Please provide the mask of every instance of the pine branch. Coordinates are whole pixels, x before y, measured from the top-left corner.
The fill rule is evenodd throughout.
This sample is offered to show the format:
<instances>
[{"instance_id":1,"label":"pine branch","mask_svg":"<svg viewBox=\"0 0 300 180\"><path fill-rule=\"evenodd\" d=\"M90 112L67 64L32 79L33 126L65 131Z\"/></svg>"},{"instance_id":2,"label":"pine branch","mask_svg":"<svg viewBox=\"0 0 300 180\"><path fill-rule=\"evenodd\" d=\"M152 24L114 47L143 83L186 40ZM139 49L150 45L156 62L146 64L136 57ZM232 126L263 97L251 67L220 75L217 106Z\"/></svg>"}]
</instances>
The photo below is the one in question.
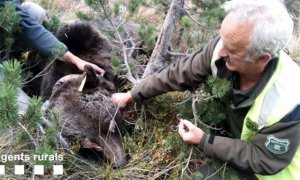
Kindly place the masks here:
<instances>
[{"instance_id":1,"label":"pine branch","mask_svg":"<svg viewBox=\"0 0 300 180\"><path fill-rule=\"evenodd\" d=\"M24 131L28 136L33 144L35 148L35 150L38 150L38 145L36 140L34 140L34 139L30 133L22 123L18 122L19 125Z\"/></svg>"},{"instance_id":2,"label":"pine branch","mask_svg":"<svg viewBox=\"0 0 300 180\"><path fill-rule=\"evenodd\" d=\"M197 114L198 114L196 108L197 97L194 96L192 99L192 107L195 124L196 126L198 121L201 125L202 125L210 129L215 130L222 130L222 128L216 128L208 125L202 122L199 118Z\"/></svg>"},{"instance_id":3,"label":"pine branch","mask_svg":"<svg viewBox=\"0 0 300 180\"><path fill-rule=\"evenodd\" d=\"M119 32L117 27L114 24L109 17L108 13L107 13L106 9L102 0L99 0L100 5L103 10L104 14L105 17L113 28L116 33L119 40L119 44L122 46L124 62L127 68L127 76L128 80L134 84L138 83L136 82L138 81L134 78L129 65L128 60L129 57L126 50L127 47L126 46L123 42L124 42Z\"/></svg>"},{"instance_id":4,"label":"pine branch","mask_svg":"<svg viewBox=\"0 0 300 180\"><path fill-rule=\"evenodd\" d=\"M209 28L207 26L202 23L201 23L191 16L191 15L188 11L187 9L184 9L185 14L194 22L203 28Z\"/></svg>"}]
</instances>

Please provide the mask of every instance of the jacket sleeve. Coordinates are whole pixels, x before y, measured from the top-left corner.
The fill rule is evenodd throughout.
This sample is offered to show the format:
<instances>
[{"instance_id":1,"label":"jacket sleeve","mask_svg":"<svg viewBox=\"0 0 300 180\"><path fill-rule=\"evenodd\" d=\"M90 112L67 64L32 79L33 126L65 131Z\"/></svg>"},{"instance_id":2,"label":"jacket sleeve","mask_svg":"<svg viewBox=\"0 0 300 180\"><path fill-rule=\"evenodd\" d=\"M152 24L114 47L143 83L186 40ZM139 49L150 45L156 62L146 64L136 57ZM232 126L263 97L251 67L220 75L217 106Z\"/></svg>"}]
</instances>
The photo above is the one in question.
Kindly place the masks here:
<instances>
[{"instance_id":1,"label":"jacket sleeve","mask_svg":"<svg viewBox=\"0 0 300 180\"><path fill-rule=\"evenodd\" d=\"M149 76L145 79L140 82L131 90L131 94L135 101L139 101L147 99L167 92L174 91L183 91L198 86L211 72L210 64L214 48L219 39L220 38L216 38L205 46L205 47L188 57L175 62L174 64L171 64L166 68L159 72Z\"/></svg>"},{"instance_id":2,"label":"jacket sleeve","mask_svg":"<svg viewBox=\"0 0 300 180\"><path fill-rule=\"evenodd\" d=\"M67 51L67 47L62 43L53 35L40 24L34 20L24 8L18 4L16 4L16 10L20 16L21 18L19 25L20 27L22 39L23 39L25 43L26 43L41 53L47 56L49 56L53 55L58 52L61 52L57 55L61 56ZM59 48L62 48L62 51L58 51Z\"/></svg>"},{"instance_id":3,"label":"jacket sleeve","mask_svg":"<svg viewBox=\"0 0 300 180\"><path fill-rule=\"evenodd\" d=\"M203 150L206 155L213 156L230 163L234 166L240 169L253 173L264 175L270 175L275 174L288 166L292 160L296 152L299 147L300 141L300 120L296 121L286 122L280 122L273 125L269 127L264 129L255 136L251 143L247 143L241 140L211 135L205 135L198 146ZM271 149L267 147L269 137L274 137L279 140L283 140L289 142L286 148L287 151L281 154L273 153Z\"/></svg>"}]
</instances>

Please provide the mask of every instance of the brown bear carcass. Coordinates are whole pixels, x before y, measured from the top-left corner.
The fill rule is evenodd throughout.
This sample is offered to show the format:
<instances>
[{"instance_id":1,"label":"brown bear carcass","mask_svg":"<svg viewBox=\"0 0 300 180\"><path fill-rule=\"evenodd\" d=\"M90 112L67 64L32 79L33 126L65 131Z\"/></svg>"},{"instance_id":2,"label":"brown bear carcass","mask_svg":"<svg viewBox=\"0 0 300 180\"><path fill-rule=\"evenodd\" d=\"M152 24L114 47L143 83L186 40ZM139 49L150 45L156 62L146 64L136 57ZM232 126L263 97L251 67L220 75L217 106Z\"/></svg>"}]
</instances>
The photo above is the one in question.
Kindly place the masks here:
<instances>
[{"instance_id":1,"label":"brown bear carcass","mask_svg":"<svg viewBox=\"0 0 300 180\"><path fill-rule=\"evenodd\" d=\"M49 105L47 109L48 113L55 109L59 111L59 116L58 123L62 131L62 135L69 141L81 141L81 148L89 148L97 151L115 167L120 167L125 164L127 160L122 142L120 131L121 124L123 120L121 113L116 105L110 98L115 89L113 82L112 66L110 60L110 53L111 48L107 40L96 31L89 25L85 23L77 22L75 24L67 25L58 32L58 39L65 43L70 51L81 58L97 65L106 71L104 77L95 73L91 66L86 65L84 73L80 72L75 66L57 60L49 73L43 77L41 92L44 99L49 99Z\"/></svg>"}]
</instances>

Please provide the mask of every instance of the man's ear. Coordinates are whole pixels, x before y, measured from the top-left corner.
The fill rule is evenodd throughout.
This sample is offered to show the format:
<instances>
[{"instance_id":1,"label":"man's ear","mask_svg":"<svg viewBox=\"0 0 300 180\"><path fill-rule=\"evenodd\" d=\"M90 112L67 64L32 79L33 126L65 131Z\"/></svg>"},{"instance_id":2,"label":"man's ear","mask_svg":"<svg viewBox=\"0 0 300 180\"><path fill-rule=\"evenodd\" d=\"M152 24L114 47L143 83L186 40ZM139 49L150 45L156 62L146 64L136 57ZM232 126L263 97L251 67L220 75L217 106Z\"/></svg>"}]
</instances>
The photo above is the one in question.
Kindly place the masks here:
<instances>
[{"instance_id":1,"label":"man's ear","mask_svg":"<svg viewBox=\"0 0 300 180\"><path fill-rule=\"evenodd\" d=\"M258 62L260 66L265 67L269 62L272 58L272 55L269 53L266 52L262 54L259 58L257 62Z\"/></svg>"}]
</instances>

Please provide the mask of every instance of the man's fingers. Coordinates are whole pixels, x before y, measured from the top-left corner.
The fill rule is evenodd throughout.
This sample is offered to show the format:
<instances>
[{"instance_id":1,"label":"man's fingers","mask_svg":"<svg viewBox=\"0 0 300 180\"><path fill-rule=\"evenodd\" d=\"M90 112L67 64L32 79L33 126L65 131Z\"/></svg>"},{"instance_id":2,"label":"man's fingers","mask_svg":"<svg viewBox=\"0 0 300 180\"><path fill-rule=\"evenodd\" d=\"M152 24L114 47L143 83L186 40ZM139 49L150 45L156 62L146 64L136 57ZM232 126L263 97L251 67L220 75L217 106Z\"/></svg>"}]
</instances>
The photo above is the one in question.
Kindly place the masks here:
<instances>
[{"instance_id":1,"label":"man's fingers","mask_svg":"<svg viewBox=\"0 0 300 180\"><path fill-rule=\"evenodd\" d=\"M189 131L189 128L185 125L185 121L187 120L181 120L179 124L178 125L178 131L181 137L183 137L185 133Z\"/></svg>"},{"instance_id":2,"label":"man's fingers","mask_svg":"<svg viewBox=\"0 0 300 180\"><path fill-rule=\"evenodd\" d=\"M184 126L181 122L178 126L178 131L179 135L183 138L185 132L184 127Z\"/></svg>"},{"instance_id":3,"label":"man's fingers","mask_svg":"<svg viewBox=\"0 0 300 180\"><path fill-rule=\"evenodd\" d=\"M195 125L189 121L187 120L183 120L180 122L182 122L184 126L186 126L187 129L190 129L194 127Z\"/></svg>"},{"instance_id":4,"label":"man's fingers","mask_svg":"<svg viewBox=\"0 0 300 180\"><path fill-rule=\"evenodd\" d=\"M97 73L99 73L103 78L105 71L99 67L95 65L93 67Z\"/></svg>"},{"instance_id":5,"label":"man's fingers","mask_svg":"<svg viewBox=\"0 0 300 180\"><path fill-rule=\"evenodd\" d=\"M113 102L115 102L120 108L124 108L126 105L126 100L124 99L125 97L124 98L124 93L116 93L112 94L112 98L111 96Z\"/></svg>"}]
</instances>

